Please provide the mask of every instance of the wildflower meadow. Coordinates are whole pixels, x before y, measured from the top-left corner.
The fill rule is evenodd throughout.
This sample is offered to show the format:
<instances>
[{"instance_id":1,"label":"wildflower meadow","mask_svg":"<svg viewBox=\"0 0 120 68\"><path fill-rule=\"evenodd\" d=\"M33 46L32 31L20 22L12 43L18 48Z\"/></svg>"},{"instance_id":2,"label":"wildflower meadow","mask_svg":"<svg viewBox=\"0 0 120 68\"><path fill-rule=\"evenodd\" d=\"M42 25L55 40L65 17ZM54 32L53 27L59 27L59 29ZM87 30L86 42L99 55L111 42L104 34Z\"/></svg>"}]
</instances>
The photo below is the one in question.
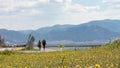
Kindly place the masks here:
<instances>
[{"instance_id":1,"label":"wildflower meadow","mask_svg":"<svg viewBox=\"0 0 120 68\"><path fill-rule=\"evenodd\" d=\"M104 45L100 47L90 49L82 50L68 50L62 51L50 52L34 53L27 53L15 52L13 51L14 52L8 51L7 53L5 52L0 52L0 68L120 68L120 51L119 44L115 44L115 42L118 43L120 43L115 41L114 42L107 44ZM115 46L119 46L117 47L115 47ZM114 46L113 48L112 46L113 46ZM10 54L7 54L8 53Z\"/></svg>"}]
</instances>

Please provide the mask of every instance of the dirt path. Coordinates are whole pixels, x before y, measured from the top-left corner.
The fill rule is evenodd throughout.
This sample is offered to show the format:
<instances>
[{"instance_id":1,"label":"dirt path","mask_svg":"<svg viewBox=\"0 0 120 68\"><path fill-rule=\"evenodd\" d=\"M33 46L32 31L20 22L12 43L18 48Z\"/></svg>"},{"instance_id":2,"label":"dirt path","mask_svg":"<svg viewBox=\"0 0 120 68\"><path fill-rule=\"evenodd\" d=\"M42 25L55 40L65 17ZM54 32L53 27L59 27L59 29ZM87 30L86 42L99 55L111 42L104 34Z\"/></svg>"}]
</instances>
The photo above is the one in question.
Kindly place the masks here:
<instances>
[{"instance_id":1,"label":"dirt path","mask_svg":"<svg viewBox=\"0 0 120 68\"><path fill-rule=\"evenodd\" d=\"M0 51L9 50L13 50L13 48L0 48Z\"/></svg>"},{"instance_id":2,"label":"dirt path","mask_svg":"<svg viewBox=\"0 0 120 68\"><path fill-rule=\"evenodd\" d=\"M37 50L33 50L29 51L31 50L28 50L18 51L23 48L0 48L0 52L1 51L7 50L20 52L27 53L37 53L44 52L48 52L61 51L58 49L46 48L44 51L43 48L40 50L38 48L34 48Z\"/></svg>"},{"instance_id":3,"label":"dirt path","mask_svg":"<svg viewBox=\"0 0 120 68\"><path fill-rule=\"evenodd\" d=\"M45 50L41 49L43 50L38 50L30 51L28 50L24 51L20 51L18 52L29 53L34 53L47 52L51 52L58 51L60 50L55 50L47 48Z\"/></svg>"}]
</instances>

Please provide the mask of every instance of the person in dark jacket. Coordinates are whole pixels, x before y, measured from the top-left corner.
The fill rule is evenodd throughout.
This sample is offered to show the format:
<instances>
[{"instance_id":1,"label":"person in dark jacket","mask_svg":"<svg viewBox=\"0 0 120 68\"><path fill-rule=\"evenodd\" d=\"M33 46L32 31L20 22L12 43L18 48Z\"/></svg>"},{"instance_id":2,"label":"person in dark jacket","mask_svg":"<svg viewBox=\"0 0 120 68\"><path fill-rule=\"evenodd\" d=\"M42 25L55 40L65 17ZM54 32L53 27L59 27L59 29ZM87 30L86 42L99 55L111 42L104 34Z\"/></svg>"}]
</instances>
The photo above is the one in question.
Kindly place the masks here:
<instances>
[{"instance_id":1,"label":"person in dark jacket","mask_svg":"<svg viewBox=\"0 0 120 68\"><path fill-rule=\"evenodd\" d=\"M41 49L41 41L39 39L38 45L37 45L40 51Z\"/></svg>"},{"instance_id":2,"label":"person in dark jacket","mask_svg":"<svg viewBox=\"0 0 120 68\"><path fill-rule=\"evenodd\" d=\"M44 40L42 40L43 49L45 50L46 42L45 38Z\"/></svg>"}]
</instances>

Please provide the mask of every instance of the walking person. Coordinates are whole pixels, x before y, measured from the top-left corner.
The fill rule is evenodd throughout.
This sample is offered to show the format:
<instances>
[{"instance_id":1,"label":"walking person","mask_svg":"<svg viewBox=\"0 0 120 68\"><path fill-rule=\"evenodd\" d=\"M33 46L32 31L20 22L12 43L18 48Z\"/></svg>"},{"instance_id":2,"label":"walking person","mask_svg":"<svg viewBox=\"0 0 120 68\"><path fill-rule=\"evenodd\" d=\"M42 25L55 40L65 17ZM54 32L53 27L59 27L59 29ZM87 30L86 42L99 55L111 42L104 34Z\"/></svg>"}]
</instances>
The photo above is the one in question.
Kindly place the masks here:
<instances>
[{"instance_id":1,"label":"walking person","mask_svg":"<svg viewBox=\"0 0 120 68\"><path fill-rule=\"evenodd\" d=\"M45 51L46 42L45 38L43 41L42 39L42 43L44 51Z\"/></svg>"},{"instance_id":2,"label":"walking person","mask_svg":"<svg viewBox=\"0 0 120 68\"><path fill-rule=\"evenodd\" d=\"M37 45L40 51L41 51L41 42L40 39Z\"/></svg>"}]
</instances>

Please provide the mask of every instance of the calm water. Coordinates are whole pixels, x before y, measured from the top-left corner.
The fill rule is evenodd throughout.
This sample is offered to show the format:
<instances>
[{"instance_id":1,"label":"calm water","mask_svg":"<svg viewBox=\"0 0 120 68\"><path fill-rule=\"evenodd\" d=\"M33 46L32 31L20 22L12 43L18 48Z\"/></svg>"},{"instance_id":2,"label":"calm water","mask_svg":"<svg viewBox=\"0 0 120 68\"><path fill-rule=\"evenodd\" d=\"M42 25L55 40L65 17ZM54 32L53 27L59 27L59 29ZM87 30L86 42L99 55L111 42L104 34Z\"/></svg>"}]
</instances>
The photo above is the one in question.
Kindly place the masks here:
<instances>
[{"instance_id":1,"label":"calm water","mask_svg":"<svg viewBox=\"0 0 120 68\"><path fill-rule=\"evenodd\" d=\"M79 50L90 49L92 47L64 47L64 50ZM60 49L59 47L49 47L47 48L56 49L54 50L58 49L57 50Z\"/></svg>"}]
</instances>

